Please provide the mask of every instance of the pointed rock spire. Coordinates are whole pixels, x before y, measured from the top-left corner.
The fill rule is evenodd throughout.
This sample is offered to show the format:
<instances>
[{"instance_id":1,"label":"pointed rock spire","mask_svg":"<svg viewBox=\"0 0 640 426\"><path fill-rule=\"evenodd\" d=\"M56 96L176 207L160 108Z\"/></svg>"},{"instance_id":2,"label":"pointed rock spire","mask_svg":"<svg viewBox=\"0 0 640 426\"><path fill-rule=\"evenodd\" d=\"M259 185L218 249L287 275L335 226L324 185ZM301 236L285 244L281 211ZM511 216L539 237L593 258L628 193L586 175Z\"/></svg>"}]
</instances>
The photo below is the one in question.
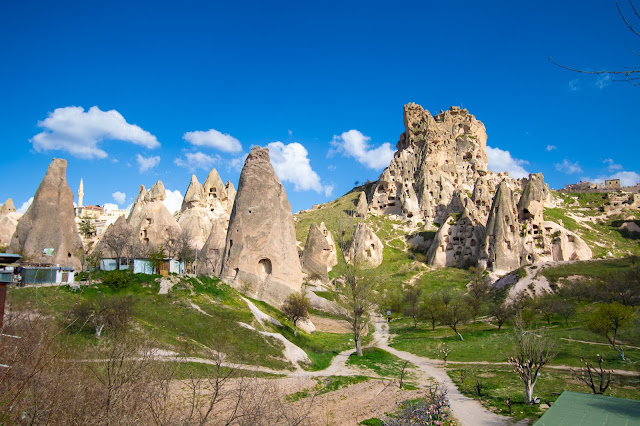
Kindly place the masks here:
<instances>
[{"instance_id":1,"label":"pointed rock spire","mask_svg":"<svg viewBox=\"0 0 640 426\"><path fill-rule=\"evenodd\" d=\"M237 288L246 289L251 296L275 305L281 304L290 292L301 290L302 273L296 245L296 239L292 212L286 193L270 162L267 148L254 147L248 155L241 173L237 192L226 239L221 276L223 280Z\"/></svg>"},{"instance_id":2,"label":"pointed rock spire","mask_svg":"<svg viewBox=\"0 0 640 426\"><path fill-rule=\"evenodd\" d=\"M80 262L77 256L82 247L82 242L77 230L73 203L74 195L67 182L66 175L67 162L63 159L54 159L49 166L47 171L34 196L33 202L18 223L9 248L10 252L21 252L24 257L37 262L59 264L67 266L80 267ZM53 249L53 254L49 256L44 254L44 249Z\"/></svg>"}]
</instances>

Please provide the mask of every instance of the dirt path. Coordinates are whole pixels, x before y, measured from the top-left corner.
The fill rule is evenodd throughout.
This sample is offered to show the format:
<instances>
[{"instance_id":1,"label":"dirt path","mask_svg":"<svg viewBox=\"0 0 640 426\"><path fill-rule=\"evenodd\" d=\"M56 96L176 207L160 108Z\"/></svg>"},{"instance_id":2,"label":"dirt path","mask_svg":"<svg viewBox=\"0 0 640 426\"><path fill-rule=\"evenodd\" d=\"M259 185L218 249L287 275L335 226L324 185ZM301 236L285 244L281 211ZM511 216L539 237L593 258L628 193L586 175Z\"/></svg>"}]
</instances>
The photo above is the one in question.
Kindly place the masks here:
<instances>
[{"instance_id":1,"label":"dirt path","mask_svg":"<svg viewBox=\"0 0 640 426\"><path fill-rule=\"evenodd\" d=\"M508 362L499 362L477 361L448 361L447 364L462 365L476 365L480 366L484 365L491 366L509 366ZM625 370L618 370L614 369L612 370L606 370L611 372L616 375L627 376L631 377L636 376L640 377L640 372ZM579 369L582 367L575 367L564 365L547 365L543 368L558 370L564 370ZM442 364L442 361L434 361L434 362Z\"/></svg>"},{"instance_id":2,"label":"dirt path","mask_svg":"<svg viewBox=\"0 0 640 426\"><path fill-rule=\"evenodd\" d=\"M388 325L384 318L376 317L372 320L375 322L375 329L374 337L376 341L375 346L387 351L404 360L408 360L419 368L420 383L435 380L443 385L447 391L453 415L462 425L506 425L511 423L509 418L500 416L490 412L482 406L479 402L465 396L458 390L456 386L443 369L433 360L415 355L408 352L396 350L388 345L389 333Z\"/></svg>"}]
</instances>

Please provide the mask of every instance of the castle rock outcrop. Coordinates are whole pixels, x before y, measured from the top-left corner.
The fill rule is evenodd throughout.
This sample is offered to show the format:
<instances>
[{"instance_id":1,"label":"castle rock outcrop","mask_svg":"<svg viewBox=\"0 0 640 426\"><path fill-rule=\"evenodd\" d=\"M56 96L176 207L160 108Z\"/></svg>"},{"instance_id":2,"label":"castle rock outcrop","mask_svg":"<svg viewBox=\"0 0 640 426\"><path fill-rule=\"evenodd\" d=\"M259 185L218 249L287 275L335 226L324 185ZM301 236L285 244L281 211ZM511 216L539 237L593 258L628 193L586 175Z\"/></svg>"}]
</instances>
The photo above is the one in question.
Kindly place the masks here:
<instances>
[{"instance_id":1,"label":"castle rock outcrop","mask_svg":"<svg viewBox=\"0 0 640 426\"><path fill-rule=\"evenodd\" d=\"M37 262L57 264L79 268L80 262L77 256L83 247L76 225L73 201L73 193L67 182L66 175L67 162L63 159L53 159L34 196L33 202L18 223L8 251L15 253L20 252L25 259ZM44 255L44 249L53 249L52 256Z\"/></svg>"},{"instance_id":2,"label":"castle rock outcrop","mask_svg":"<svg viewBox=\"0 0 640 426\"><path fill-rule=\"evenodd\" d=\"M293 216L284 188L270 163L268 148L253 147L246 159L241 174L227 233L221 273L221 278L227 283L243 290L253 297L278 307L292 291L300 291L302 283L302 272L297 250Z\"/></svg>"},{"instance_id":3,"label":"castle rock outcrop","mask_svg":"<svg viewBox=\"0 0 640 426\"><path fill-rule=\"evenodd\" d=\"M416 221L441 223L446 217L446 210L456 189L471 191L477 178L487 173L486 141L487 137L484 125L466 110L455 107L434 116L416 104L410 103L404 107L405 132L401 135L397 147L397 151L389 166L381 174L370 198L369 211L378 214L398 214Z\"/></svg>"},{"instance_id":4,"label":"castle rock outcrop","mask_svg":"<svg viewBox=\"0 0 640 426\"><path fill-rule=\"evenodd\" d=\"M302 271L311 275L316 274L321 277L324 282L328 281L328 273L337 263L337 254L334 240L332 235L323 222L319 226L314 223L311 225L301 259Z\"/></svg>"}]
</instances>

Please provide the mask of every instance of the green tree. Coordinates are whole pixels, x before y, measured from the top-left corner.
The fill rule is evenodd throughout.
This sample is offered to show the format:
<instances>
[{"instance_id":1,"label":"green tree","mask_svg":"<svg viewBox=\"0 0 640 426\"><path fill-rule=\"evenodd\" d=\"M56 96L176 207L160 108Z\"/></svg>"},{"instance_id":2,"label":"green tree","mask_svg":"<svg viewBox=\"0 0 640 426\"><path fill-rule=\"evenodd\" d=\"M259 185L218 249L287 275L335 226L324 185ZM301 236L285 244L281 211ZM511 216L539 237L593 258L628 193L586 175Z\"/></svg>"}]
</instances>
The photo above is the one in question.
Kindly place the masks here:
<instances>
[{"instance_id":1,"label":"green tree","mask_svg":"<svg viewBox=\"0 0 640 426\"><path fill-rule=\"evenodd\" d=\"M296 292L289 295L282 306L281 311L294 325L294 336L297 336L297 323L301 320L307 319L309 316L309 310L311 306L310 299L306 296L306 292L304 290L300 293Z\"/></svg>"},{"instance_id":2,"label":"green tree","mask_svg":"<svg viewBox=\"0 0 640 426\"><path fill-rule=\"evenodd\" d=\"M414 328L417 328L417 323L420 316L421 309L420 302L422 290L418 284L406 290L404 294L404 314L412 318L414 324Z\"/></svg>"},{"instance_id":3,"label":"green tree","mask_svg":"<svg viewBox=\"0 0 640 426\"><path fill-rule=\"evenodd\" d=\"M468 304L470 312L473 318L473 322L476 323L476 317L484 312L484 311L489 294L490 284L482 279L482 277L479 273L470 284L468 288Z\"/></svg>"},{"instance_id":4,"label":"green tree","mask_svg":"<svg viewBox=\"0 0 640 426\"><path fill-rule=\"evenodd\" d=\"M505 322L514 315L513 309L504 305L505 304L498 302L494 302L496 303L491 304L489 308L489 313L494 319L498 325L498 331L500 331Z\"/></svg>"},{"instance_id":5,"label":"green tree","mask_svg":"<svg viewBox=\"0 0 640 426\"><path fill-rule=\"evenodd\" d=\"M424 318L431 322L432 330L435 330L435 325L439 318L440 313L442 310L442 302L440 298L437 294L433 293L429 293L424 295L422 302L422 314Z\"/></svg>"},{"instance_id":6,"label":"green tree","mask_svg":"<svg viewBox=\"0 0 640 426\"><path fill-rule=\"evenodd\" d=\"M635 313L633 308L617 302L611 302L611 303L599 305L587 318L587 328L591 331L604 337L619 354L624 362L625 359L623 346L618 344L617 337L619 330L629 324L635 318Z\"/></svg>"},{"instance_id":7,"label":"green tree","mask_svg":"<svg viewBox=\"0 0 640 426\"><path fill-rule=\"evenodd\" d=\"M441 322L451 328L459 337L461 341L465 340L457 328L471 317L471 313L468 307L468 303L467 298L463 297L460 295L453 295L449 302L449 303L444 306L441 311L440 318Z\"/></svg>"},{"instance_id":8,"label":"green tree","mask_svg":"<svg viewBox=\"0 0 640 426\"><path fill-rule=\"evenodd\" d=\"M165 258L167 257L165 252L162 247L157 247L157 248L150 250L149 254L148 254L147 258L150 263L156 274L158 274L163 263Z\"/></svg>"},{"instance_id":9,"label":"green tree","mask_svg":"<svg viewBox=\"0 0 640 426\"><path fill-rule=\"evenodd\" d=\"M78 229L85 239L96 235L95 220L85 214L80 220L80 222L78 225Z\"/></svg>"}]
</instances>

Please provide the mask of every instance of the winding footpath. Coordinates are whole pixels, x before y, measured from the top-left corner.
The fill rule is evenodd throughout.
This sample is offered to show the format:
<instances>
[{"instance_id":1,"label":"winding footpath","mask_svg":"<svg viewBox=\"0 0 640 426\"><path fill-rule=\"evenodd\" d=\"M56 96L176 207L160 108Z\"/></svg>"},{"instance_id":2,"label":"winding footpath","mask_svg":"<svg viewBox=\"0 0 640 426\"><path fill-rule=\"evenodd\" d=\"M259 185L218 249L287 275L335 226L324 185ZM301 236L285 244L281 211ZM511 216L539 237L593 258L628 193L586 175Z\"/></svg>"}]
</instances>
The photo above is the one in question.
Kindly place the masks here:
<instances>
[{"instance_id":1,"label":"winding footpath","mask_svg":"<svg viewBox=\"0 0 640 426\"><path fill-rule=\"evenodd\" d=\"M477 401L462 394L443 369L439 367L435 361L424 357L418 356L408 352L396 350L388 345L389 335L388 325L385 318L381 317L375 317L374 346L384 350L404 360L411 362L419 369L420 376L420 382L435 381L442 384L447 391L453 415L461 425L504 425L511 424L510 419L490 412Z\"/></svg>"}]
</instances>

